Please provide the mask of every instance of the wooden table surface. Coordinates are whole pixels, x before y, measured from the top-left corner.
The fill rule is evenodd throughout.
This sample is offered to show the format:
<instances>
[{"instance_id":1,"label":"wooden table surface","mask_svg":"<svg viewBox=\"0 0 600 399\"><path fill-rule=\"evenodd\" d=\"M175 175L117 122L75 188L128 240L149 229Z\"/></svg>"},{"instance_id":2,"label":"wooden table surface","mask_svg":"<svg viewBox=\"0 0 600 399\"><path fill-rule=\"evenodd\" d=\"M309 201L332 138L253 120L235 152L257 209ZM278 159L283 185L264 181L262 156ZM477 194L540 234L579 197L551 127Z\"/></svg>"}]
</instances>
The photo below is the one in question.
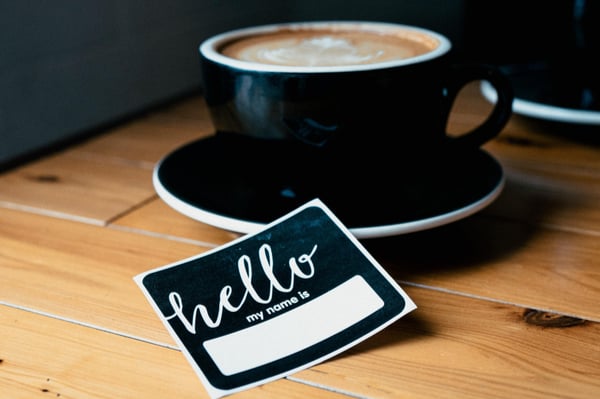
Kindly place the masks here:
<instances>
[{"instance_id":1,"label":"wooden table surface","mask_svg":"<svg viewBox=\"0 0 600 399\"><path fill-rule=\"evenodd\" d=\"M484 147L503 164L507 183L499 199L480 212L457 222L431 230L401 236L363 240L366 247L417 303L418 309L344 354L286 378L233 395L242 398L600 398L600 139L600 128L579 134L573 126L554 127L515 114L499 137ZM237 238L237 234L196 222L171 209L156 195L151 180L153 166L162 157L183 144L213 133L202 98L196 95L114 127L86 141L0 174L0 398L207 398L203 386L133 280L136 274L206 251ZM462 131L481 119L488 107L473 84L462 95L450 124L452 132Z\"/></svg>"}]
</instances>

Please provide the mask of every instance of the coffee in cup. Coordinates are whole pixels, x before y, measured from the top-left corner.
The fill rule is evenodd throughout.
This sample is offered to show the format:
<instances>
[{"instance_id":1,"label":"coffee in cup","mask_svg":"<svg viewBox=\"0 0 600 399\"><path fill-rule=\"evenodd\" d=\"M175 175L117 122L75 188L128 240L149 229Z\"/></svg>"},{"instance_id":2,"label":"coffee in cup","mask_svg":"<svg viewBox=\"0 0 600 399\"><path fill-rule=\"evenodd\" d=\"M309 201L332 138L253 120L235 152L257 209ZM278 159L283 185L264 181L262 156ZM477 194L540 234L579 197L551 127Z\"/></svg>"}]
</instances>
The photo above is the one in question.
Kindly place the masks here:
<instances>
[{"instance_id":1,"label":"coffee in cup","mask_svg":"<svg viewBox=\"0 0 600 399\"><path fill-rule=\"evenodd\" d=\"M285 29L241 38L225 44L218 51L225 56L244 61L267 64L310 67L321 66L336 66L370 64L410 58L432 51L439 43L429 36L414 32L405 32L409 35L396 35L367 30L347 29L335 29Z\"/></svg>"},{"instance_id":2,"label":"coffee in cup","mask_svg":"<svg viewBox=\"0 0 600 399\"><path fill-rule=\"evenodd\" d=\"M293 159L300 160L309 156L322 164L353 164L362 159L388 160L429 160L441 153L468 151L477 148L498 134L511 115L512 95L510 84L498 70L488 65L453 65L450 58L451 43L445 36L430 30L412 26L380 22L324 21L280 24L245 28L220 34L204 41L200 47L204 94L216 131L273 143L281 143L281 151L289 151ZM454 99L466 84L478 80L488 81L497 92L498 98L491 113L483 123L459 137L447 135L446 126Z\"/></svg>"}]
</instances>

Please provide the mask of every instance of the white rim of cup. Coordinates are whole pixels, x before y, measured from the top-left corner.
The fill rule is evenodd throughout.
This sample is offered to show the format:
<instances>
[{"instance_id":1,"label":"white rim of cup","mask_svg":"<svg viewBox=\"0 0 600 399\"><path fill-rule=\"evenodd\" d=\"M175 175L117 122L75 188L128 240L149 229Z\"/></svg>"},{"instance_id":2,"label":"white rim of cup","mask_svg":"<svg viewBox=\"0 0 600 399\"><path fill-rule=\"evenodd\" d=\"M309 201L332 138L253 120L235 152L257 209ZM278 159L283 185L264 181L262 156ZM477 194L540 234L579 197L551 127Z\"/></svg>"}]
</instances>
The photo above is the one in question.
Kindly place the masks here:
<instances>
[{"instance_id":1,"label":"white rim of cup","mask_svg":"<svg viewBox=\"0 0 600 399\"><path fill-rule=\"evenodd\" d=\"M314 22L295 22L265 25L238 29L222 33L207 39L201 43L199 50L202 55L211 61L237 69L264 72L318 73L337 72L350 72L374 70L413 64L436 58L450 51L451 43L447 37L428 29L410 25L381 22L349 21L316 21ZM438 41L439 45L434 49L424 54L408 58L368 64L335 66L289 66L269 64L239 60L222 55L217 50L222 44L251 34L275 32L280 29L319 28L328 25L334 25L342 30L344 26L369 30L390 31L399 29L427 35Z\"/></svg>"}]
</instances>

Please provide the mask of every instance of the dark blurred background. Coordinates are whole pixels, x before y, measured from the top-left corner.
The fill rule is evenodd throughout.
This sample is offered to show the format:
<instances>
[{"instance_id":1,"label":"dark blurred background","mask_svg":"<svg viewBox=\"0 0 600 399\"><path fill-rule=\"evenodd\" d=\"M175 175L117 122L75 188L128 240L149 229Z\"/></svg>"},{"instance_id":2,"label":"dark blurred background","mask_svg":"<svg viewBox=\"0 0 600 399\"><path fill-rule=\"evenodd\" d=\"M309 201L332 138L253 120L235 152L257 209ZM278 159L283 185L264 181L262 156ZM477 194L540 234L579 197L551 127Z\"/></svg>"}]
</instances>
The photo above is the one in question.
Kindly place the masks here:
<instances>
[{"instance_id":1,"label":"dark blurred background","mask_svg":"<svg viewBox=\"0 0 600 399\"><path fill-rule=\"evenodd\" d=\"M543 57L565 38L563 19L571 13L571 2L567 0L554 1L508 0L497 2L470 0L266 0L102 0L0 1L0 171L50 149L92 134L144 111L201 91L197 47L202 40L221 31L258 24L303 20L350 19L384 21L420 25L443 33L453 40L456 58L497 63Z\"/></svg>"}]
</instances>

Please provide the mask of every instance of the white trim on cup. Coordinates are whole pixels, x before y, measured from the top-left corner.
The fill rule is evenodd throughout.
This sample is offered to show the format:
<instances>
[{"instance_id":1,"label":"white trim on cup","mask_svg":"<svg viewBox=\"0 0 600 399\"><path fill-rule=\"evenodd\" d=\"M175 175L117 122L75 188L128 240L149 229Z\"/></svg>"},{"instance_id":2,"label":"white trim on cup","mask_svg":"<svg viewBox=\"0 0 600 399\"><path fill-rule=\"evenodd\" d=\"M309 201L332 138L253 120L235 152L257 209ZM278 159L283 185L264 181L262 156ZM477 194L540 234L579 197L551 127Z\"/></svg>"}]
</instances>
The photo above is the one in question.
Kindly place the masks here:
<instances>
[{"instance_id":1,"label":"white trim on cup","mask_svg":"<svg viewBox=\"0 0 600 399\"><path fill-rule=\"evenodd\" d=\"M428 60L434 59L450 51L451 43L448 38L436 32L423 28L408 25L380 22L348 21L317 21L315 22L304 22L273 24L239 29L222 33L207 39L199 46L199 50L202 55L211 61L237 69L264 72L316 73L343 72L374 70L419 63ZM386 30L402 29L431 36L439 42L439 46L427 53L410 58L369 64L334 66L285 66L237 60L220 54L217 50L222 44L249 34L274 32L281 28L296 29L304 27L316 28L332 24L342 28L346 26L358 27L367 29Z\"/></svg>"}]
</instances>

